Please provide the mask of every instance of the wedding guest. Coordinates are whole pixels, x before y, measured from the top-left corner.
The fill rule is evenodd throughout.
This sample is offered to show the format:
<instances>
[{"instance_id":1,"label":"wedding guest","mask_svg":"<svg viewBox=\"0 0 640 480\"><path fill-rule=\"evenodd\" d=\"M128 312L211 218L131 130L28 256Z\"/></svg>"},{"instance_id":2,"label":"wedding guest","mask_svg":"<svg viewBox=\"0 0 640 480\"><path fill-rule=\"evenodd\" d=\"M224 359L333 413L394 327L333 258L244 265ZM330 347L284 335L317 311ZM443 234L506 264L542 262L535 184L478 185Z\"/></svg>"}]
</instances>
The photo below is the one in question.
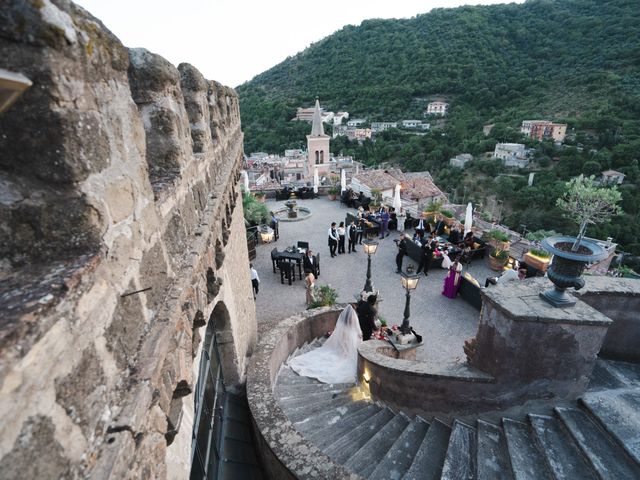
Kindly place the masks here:
<instances>
[{"instance_id":1,"label":"wedding guest","mask_svg":"<svg viewBox=\"0 0 640 480\"><path fill-rule=\"evenodd\" d=\"M312 273L316 278L318 275L318 266L317 261L311 249L307 249L306 254L303 259L303 268L305 273Z\"/></svg>"},{"instance_id":2,"label":"wedding guest","mask_svg":"<svg viewBox=\"0 0 640 480\"><path fill-rule=\"evenodd\" d=\"M358 221L356 230L357 234L357 240L358 244L362 245L362 242L365 229L365 222L362 218Z\"/></svg>"},{"instance_id":3,"label":"wedding guest","mask_svg":"<svg viewBox=\"0 0 640 480\"><path fill-rule=\"evenodd\" d=\"M335 222L332 222L328 231L328 245L330 250L330 254L332 258L336 256L336 251L338 244L338 236Z\"/></svg>"},{"instance_id":4,"label":"wedding guest","mask_svg":"<svg viewBox=\"0 0 640 480\"><path fill-rule=\"evenodd\" d=\"M348 253L356 252L356 248L355 248L357 241L358 234L357 230L357 226L353 220L347 228L348 248Z\"/></svg>"},{"instance_id":5,"label":"wedding guest","mask_svg":"<svg viewBox=\"0 0 640 480\"><path fill-rule=\"evenodd\" d=\"M428 239L423 242L421 247L422 251L422 255L420 261L416 274L420 274L423 270L426 277L428 274L428 270L430 267L433 255L437 242L435 237L435 233L432 232L429 236Z\"/></svg>"},{"instance_id":6,"label":"wedding guest","mask_svg":"<svg viewBox=\"0 0 640 480\"><path fill-rule=\"evenodd\" d=\"M406 216L405 217L404 209L401 207L399 212L397 216L397 220L398 224L397 227L398 231L403 232L404 232Z\"/></svg>"},{"instance_id":7,"label":"wedding guest","mask_svg":"<svg viewBox=\"0 0 640 480\"><path fill-rule=\"evenodd\" d=\"M444 286L442 294L450 298L455 298L458 292L460 285L462 265L460 263L460 257L456 257L456 258L449 269L449 273L444 281Z\"/></svg>"},{"instance_id":8,"label":"wedding guest","mask_svg":"<svg viewBox=\"0 0 640 480\"><path fill-rule=\"evenodd\" d=\"M314 293L315 281L315 277L312 272L308 272L305 278L306 294L306 305L309 305L315 301Z\"/></svg>"},{"instance_id":9,"label":"wedding guest","mask_svg":"<svg viewBox=\"0 0 640 480\"><path fill-rule=\"evenodd\" d=\"M254 292L254 300L259 292L259 288L260 280L257 272L251 263L250 265L250 273L252 285Z\"/></svg>"},{"instance_id":10,"label":"wedding guest","mask_svg":"<svg viewBox=\"0 0 640 480\"><path fill-rule=\"evenodd\" d=\"M338 239L338 251L337 249L338 254L344 254L345 252L345 236L346 234L344 222L340 222L340 223L337 229Z\"/></svg>"},{"instance_id":11,"label":"wedding guest","mask_svg":"<svg viewBox=\"0 0 640 480\"><path fill-rule=\"evenodd\" d=\"M381 239L382 239L389 235L388 224L389 224L390 216L387 208L385 207L384 207L381 214L380 238Z\"/></svg>"},{"instance_id":12,"label":"wedding guest","mask_svg":"<svg viewBox=\"0 0 640 480\"><path fill-rule=\"evenodd\" d=\"M399 236L401 237L397 242L398 252L396 256L396 264L397 268L396 273L402 273L402 264L404 256L407 254L407 240L404 233Z\"/></svg>"},{"instance_id":13,"label":"wedding guest","mask_svg":"<svg viewBox=\"0 0 640 480\"><path fill-rule=\"evenodd\" d=\"M424 213L420 213L420 218L418 222L415 227L415 232L422 238L424 235L425 230L428 224L425 218L425 217Z\"/></svg>"}]
</instances>

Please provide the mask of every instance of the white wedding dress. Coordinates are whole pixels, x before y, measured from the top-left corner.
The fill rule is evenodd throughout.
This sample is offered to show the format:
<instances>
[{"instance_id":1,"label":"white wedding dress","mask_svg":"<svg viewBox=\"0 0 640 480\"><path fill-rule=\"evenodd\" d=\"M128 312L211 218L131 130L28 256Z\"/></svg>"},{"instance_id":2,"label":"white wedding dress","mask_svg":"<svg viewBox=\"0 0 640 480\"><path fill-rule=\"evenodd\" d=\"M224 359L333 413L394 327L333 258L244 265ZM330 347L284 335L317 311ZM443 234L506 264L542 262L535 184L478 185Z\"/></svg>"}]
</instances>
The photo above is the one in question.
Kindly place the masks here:
<instances>
[{"instance_id":1,"label":"white wedding dress","mask_svg":"<svg viewBox=\"0 0 640 480\"><path fill-rule=\"evenodd\" d=\"M288 364L299 375L310 377L325 383L352 383L356 381L357 367L357 346L362 340L362 335L357 314L349 304L343 311L338 318L335 329L332 334L321 347L291 359Z\"/></svg>"}]
</instances>

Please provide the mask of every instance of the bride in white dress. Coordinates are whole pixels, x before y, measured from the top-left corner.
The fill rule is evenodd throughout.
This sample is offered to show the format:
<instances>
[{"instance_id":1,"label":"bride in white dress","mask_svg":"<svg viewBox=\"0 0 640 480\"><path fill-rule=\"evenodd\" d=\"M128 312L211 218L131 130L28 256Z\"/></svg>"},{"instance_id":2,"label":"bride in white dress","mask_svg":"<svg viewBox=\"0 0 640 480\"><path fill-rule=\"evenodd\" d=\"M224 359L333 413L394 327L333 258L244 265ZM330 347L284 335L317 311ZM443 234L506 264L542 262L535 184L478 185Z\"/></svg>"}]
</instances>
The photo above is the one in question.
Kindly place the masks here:
<instances>
[{"instance_id":1,"label":"bride in white dress","mask_svg":"<svg viewBox=\"0 0 640 480\"><path fill-rule=\"evenodd\" d=\"M362 335L357 314L350 305L343 310L338 319L333 333L321 347L294 358L288 363L291 368L300 375L315 378L324 383L352 383L356 381L357 367L357 346L362 340Z\"/></svg>"}]
</instances>

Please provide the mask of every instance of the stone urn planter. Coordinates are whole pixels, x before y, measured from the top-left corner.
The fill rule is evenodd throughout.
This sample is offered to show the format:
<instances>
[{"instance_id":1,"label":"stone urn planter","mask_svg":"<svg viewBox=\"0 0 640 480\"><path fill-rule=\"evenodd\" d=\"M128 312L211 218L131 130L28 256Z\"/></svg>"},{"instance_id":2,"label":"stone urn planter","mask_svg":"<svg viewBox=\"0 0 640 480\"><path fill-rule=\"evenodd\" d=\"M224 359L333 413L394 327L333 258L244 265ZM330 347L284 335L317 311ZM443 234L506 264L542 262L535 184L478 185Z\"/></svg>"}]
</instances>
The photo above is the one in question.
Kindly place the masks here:
<instances>
[{"instance_id":1,"label":"stone urn planter","mask_svg":"<svg viewBox=\"0 0 640 480\"><path fill-rule=\"evenodd\" d=\"M507 263L509 259L509 255L508 251L504 250L496 250L489 255L489 266L492 270L497 271L502 271Z\"/></svg>"},{"instance_id":2,"label":"stone urn planter","mask_svg":"<svg viewBox=\"0 0 640 480\"><path fill-rule=\"evenodd\" d=\"M572 252L571 249L576 237L562 236L555 236L542 239L542 246L545 250L554 255L553 260L547 271L547 276L554 283L555 288L541 293L540 297L555 307L575 306L576 300L565 292L567 288L572 287L577 290L583 287L585 283L582 274L587 264L601 260L607 256L606 250L595 242L583 238L577 252Z\"/></svg>"}]
</instances>

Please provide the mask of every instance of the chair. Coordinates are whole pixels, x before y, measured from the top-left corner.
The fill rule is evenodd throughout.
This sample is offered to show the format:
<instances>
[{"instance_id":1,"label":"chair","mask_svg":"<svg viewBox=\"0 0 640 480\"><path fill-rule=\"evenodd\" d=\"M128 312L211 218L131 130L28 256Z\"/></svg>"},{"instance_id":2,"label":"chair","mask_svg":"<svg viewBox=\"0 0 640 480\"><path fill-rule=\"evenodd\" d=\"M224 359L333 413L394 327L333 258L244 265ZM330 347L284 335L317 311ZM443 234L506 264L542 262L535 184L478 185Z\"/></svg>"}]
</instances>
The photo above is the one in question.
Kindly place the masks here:
<instances>
[{"instance_id":1,"label":"chair","mask_svg":"<svg viewBox=\"0 0 640 480\"><path fill-rule=\"evenodd\" d=\"M302 241L298 241L297 243L297 247L303 249L308 250L309 248L309 243L307 242Z\"/></svg>"},{"instance_id":2,"label":"chair","mask_svg":"<svg viewBox=\"0 0 640 480\"><path fill-rule=\"evenodd\" d=\"M292 280L295 281L295 269L294 265L289 262L285 260L280 260L278 263L278 267L280 271L280 275L281 283L284 284L285 277L288 281L288 285L292 285Z\"/></svg>"},{"instance_id":3,"label":"chair","mask_svg":"<svg viewBox=\"0 0 640 480\"><path fill-rule=\"evenodd\" d=\"M271 254L272 265L273 269L273 273L277 273L276 269L278 266L278 253L277 247L276 247L272 249Z\"/></svg>"}]
</instances>

